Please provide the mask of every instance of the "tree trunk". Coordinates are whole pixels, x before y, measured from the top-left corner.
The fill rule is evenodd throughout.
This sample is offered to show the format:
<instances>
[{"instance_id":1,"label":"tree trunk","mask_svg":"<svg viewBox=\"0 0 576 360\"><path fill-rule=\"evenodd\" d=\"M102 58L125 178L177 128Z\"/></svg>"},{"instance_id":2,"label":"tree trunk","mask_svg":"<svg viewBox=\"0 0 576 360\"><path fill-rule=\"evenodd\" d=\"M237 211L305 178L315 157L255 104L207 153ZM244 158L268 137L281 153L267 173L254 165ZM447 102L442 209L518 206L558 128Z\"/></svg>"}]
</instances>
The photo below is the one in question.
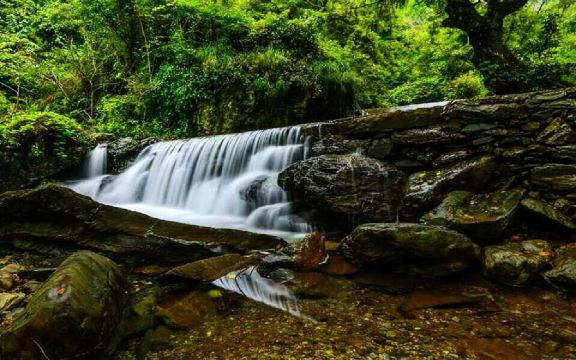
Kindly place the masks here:
<instances>
[{"instance_id":1,"label":"tree trunk","mask_svg":"<svg viewBox=\"0 0 576 360\"><path fill-rule=\"evenodd\" d=\"M518 10L526 4L528 0L487 0L487 10L485 15L480 15L473 4L468 0L447 0L446 11L448 18L443 21L443 26L461 29L466 32L469 37L470 43L474 50L473 63L484 74L486 86L497 94L524 92L529 90L529 86L522 78L521 74L525 72L526 66L520 61L505 44L504 39L503 23L506 16Z\"/></svg>"}]
</instances>

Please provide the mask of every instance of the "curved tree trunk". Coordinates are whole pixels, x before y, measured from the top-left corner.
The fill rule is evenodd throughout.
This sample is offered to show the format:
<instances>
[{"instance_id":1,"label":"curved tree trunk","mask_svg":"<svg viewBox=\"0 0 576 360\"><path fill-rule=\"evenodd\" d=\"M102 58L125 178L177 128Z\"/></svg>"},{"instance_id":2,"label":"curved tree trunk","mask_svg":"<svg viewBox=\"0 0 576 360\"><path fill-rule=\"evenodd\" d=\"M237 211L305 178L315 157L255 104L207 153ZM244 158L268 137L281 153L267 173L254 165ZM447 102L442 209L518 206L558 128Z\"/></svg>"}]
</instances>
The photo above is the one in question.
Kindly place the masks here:
<instances>
[{"instance_id":1,"label":"curved tree trunk","mask_svg":"<svg viewBox=\"0 0 576 360\"><path fill-rule=\"evenodd\" d=\"M526 67L511 51L506 45L503 38L504 33L503 26L505 17L523 7L529 0L487 0L487 9L484 15L480 14L473 3L468 0L447 0L445 10L449 17L443 21L443 26L461 29L466 32L469 37L470 43L474 50L473 63L486 77L486 84L494 93L499 94L522 92L529 90L529 86L518 76L523 73Z\"/></svg>"}]
</instances>

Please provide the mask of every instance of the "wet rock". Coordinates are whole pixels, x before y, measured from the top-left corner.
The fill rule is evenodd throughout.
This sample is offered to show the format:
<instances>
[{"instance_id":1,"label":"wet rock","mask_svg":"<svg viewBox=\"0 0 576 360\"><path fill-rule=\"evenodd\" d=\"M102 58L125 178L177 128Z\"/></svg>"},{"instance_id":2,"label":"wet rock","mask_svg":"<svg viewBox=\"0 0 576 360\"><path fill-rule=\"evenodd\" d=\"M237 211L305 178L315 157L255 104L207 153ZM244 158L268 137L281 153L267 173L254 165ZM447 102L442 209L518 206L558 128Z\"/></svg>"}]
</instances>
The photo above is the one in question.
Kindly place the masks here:
<instances>
[{"instance_id":1,"label":"wet rock","mask_svg":"<svg viewBox=\"0 0 576 360\"><path fill-rule=\"evenodd\" d=\"M331 154L345 154L355 152L364 153L368 146L369 140L350 140L338 135L326 135L314 142L311 149L312 156L317 156Z\"/></svg>"},{"instance_id":2,"label":"wet rock","mask_svg":"<svg viewBox=\"0 0 576 360\"><path fill-rule=\"evenodd\" d=\"M349 281L332 277L326 274L315 272L308 272L302 273L287 269L278 269L268 275L269 278L281 284L286 286L296 295L307 298L324 298L326 297L337 298L344 295L353 289L354 285Z\"/></svg>"},{"instance_id":3,"label":"wet rock","mask_svg":"<svg viewBox=\"0 0 576 360\"><path fill-rule=\"evenodd\" d=\"M389 158L392 152L394 146L392 142L389 138L379 138L371 141L367 150L367 156L375 158L381 160L385 160Z\"/></svg>"},{"instance_id":4,"label":"wet rock","mask_svg":"<svg viewBox=\"0 0 576 360\"><path fill-rule=\"evenodd\" d=\"M313 208L322 210L348 217L350 216L368 221L393 221L396 217L396 210L402 195L402 189L405 179L404 174L392 165L370 158L359 155L327 155L308 159L302 162L292 165L279 175L279 182L283 188L292 192Z\"/></svg>"},{"instance_id":5,"label":"wet rock","mask_svg":"<svg viewBox=\"0 0 576 360\"><path fill-rule=\"evenodd\" d=\"M235 230L217 229L171 222L152 218L142 214L98 203L69 189L54 185L48 185L36 189L6 193L0 196L0 243L20 250L51 254L64 254L81 248L102 252L121 262L188 262L238 250L273 248L284 242L276 237Z\"/></svg>"},{"instance_id":6,"label":"wet rock","mask_svg":"<svg viewBox=\"0 0 576 360\"><path fill-rule=\"evenodd\" d=\"M461 131L465 133L471 133L484 131L493 129L498 128L498 124L481 123L477 123L475 124L469 124L463 127Z\"/></svg>"},{"instance_id":7,"label":"wet rock","mask_svg":"<svg viewBox=\"0 0 576 360\"><path fill-rule=\"evenodd\" d=\"M568 244L557 249L553 268L543 274L543 278L557 289L567 292L576 292L576 244Z\"/></svg>"},{"instance_id":8,"label":"wet rock","mask_svg":"<svg viewBox=\"0 0 576 360\"><path fill-rule=\"evenodd\" d=\"M256 264L258 260L252 257L247 257L237 254L227 254L219 256L201 260L176 267L163 274L160 278L161 281L171 282L176 281L184 281L196 283L210 283L223 276L231 272L243 269Z\"/></svg>"},{"instance_id":9,"label":"wet rock","mask_svg":"<svg viewBox=\"0 0 576 360\"><path fill-rule=\"evenodd\" d=\"M442 227L417 224L401 223L383 224L365 224L358 227L342 241L342 248L346 259L354 263L365 266L385 266L399 272L419 276L434 277L446 275L464 270L475 264L480 251L479 247L463 234Z\"/></svg>"},{"instance_id":10,"label":"wet rock","mask_svg":"<svg viewBox=\"0 0 576 360\"><path fill-rule=\"evenodd\" d=\"M159 141L154 138L149 138L138 140L126 137L118 139L107 144L108 156L108 162L109 172L113 173L117 173L129 166L130 164L143 149Z\"/></svg>"},{"instance_id":11,"label":"wet rock","mask_svg":"<svg viewBox=\"0 0 576 360\"><path fill-rule=\"evenodd\" d=\"M384 130L393 129L407 129L439 124L443 122L442 115L446 103L438 103L420 107L414 106L401 107L383 112L379 112L365 116L348 118L321 123L304 125L302 130L305 134L316 136L330 134L350 135L380 133Z\"/></svg>"},{"instance_id":12,"label":"wet rock","mask_svg":"<svg viewBox=\"0 0 576 360\"><path fill-rule=\"evenodd\" d=\"M25 299L25 294L21 293L0 293L0 312L5 312L10 310L13 308Z\"/></svg>"},{"instance_id":13,"label":"wet rock","mask_svg":"<svg viewBox=\"0 0 576 360\"><path fill-rule=\"evenodd\" d=\"M175 295L170 297L159 304L157 310L157 316L161 317L168 326L179 328L189 328L199 325L208 318L217 315L217 310L216 305L208 294L201 292L192 292L190 293Z\"/></svg>"},{"instance_id":14,"label":"wet rock","mask_svg":"<svg viewBox=\"0 0 576 360\"><path fill-rule=\"evenodd\" d=\"M434 145L460 143L468 138L466 136L451 129L445 129L438 127L433 128L413 129L402 131L394 132L391 138L393 143L401 145L410 145L417 146Z\"/></svg>"},{"instance_id":15,"label":"wet rock","mask_svg":"<svg viewBox=\"0 0 576 360\"><path fill-rule=\"evenodd\" d=\"M245 186L242 187L239 191L240 198L248 202L254 208L265 205L270 203L271 200L278 201L282 201L282 191L277 184L277 179L275 176L265 175L257 177Z\"/></svg>"},{"instance_id":16,"label":"wet rock","mask_svg":"<svg viewBox=\"0 0 576 360\"><path fill-rule=\"evenodd\" d=\"M518 208L524 193L524 189L517 189L506 191L499 191L487 194L475 195L471 192L461 191L452 192L445 198L441 204L422 218L421 221L432 225L437 225L444 226L463 233L476 240L481 240L485 241L494 240L504 232L510 224Z\"/></svg>"},{"instance_id":17,"label":"wet rock","mask_svg":"<svg viewBox=\"0 0 576 360\"><path fill-rule=\"evenodd\" d=\"M569 192L576 192L576 165L560 164L549 164L540 166L533 168L530 172L530 180L533 185L543 190L560 193Z\"/></svg>"},{"instance_id":18,"label":"wet rock","mask_svg":"<svg viewBox=\"0 0 576 360\"><path fill-rule=\"evenodd\" d=\"M518 243L511 243L486 247L483 252L483 264L484 274L489 278L497 282L513 286L523 286L527 285L535 279L540 272L551 266L553 255L552 248L548 242L541 240L529 240Z\"/></svg>"},{"instance_id":19,"label":"wet rock","mask_svg":"<svg viewBox=\"0 0 576 360\"><path fill-rule=\"evenodd\" d=\"M569 145L565 146L561 146L551 147L547 149L547 154L553 161L558 162L572 164L576 163L576 145Z\"/></svg>"},{"instance_id":20,"label":"wet rock","mask_svg":"<svg viewBox=\"0 0 576 360\"><path fill-rule=\"evenodd\" d=\"M550 205L542 201L531 198L525 198L521 203L524 210L533 215L548 222L549 223L554 224L562 229L575 230L576 226L569 217L565 215L561 212Z\"/></svg>"},{"instance_id":21,"label":"wet rock","mask_svg":"<svg viewBox=\"0 0 576 360\"><path fill-rule=\"evenodd\" d=\"M537 136L536 140L540 143L548 145L563 145L572 144L576 143L576 134L569 125L560 118L557 118L552 120L548 126Z\"/></svg>"},{"instance_id":22,"label":"wet rock","mask_svg":"<svg viewBox=\"0 0 576 360\"><path fill-rule=\"evenodd\" d=\"M266 274L278 268L284 267L300 271L309 271L316 270L327 261L327 253L325 245L325 239L320 232L314 232L305 235L302 239L296 240L286 247L281 249L279 253L268 255L263 258L259 268L259 272Z\"/></svg>"},{"instance_id":23,"label":"wet rock","mask_svg":"<svg viewBox=\"0 0 576 360\"><path fill-rule=\"evenodd\" d=\"M447 153L441 155L436 158L433 163L434 167L444 167L465 160L473 155L473 151L466 149L461 150L457 150Z\"/></svg>"},{"instance_id":24,"label":"wet rock","mask_svg":"<svg viewBox=\"0 0 576 360\"><path fill-rule=\"evenodd\" d=\"M340 276L345 275L350 275L358 272L358 267L351 263L347 261L341 256L330 256L326 264L321 267L321 271L327 274L332 275Z\"/></svg>"},{"instance_id":25,"label":"wet rock","mask_svg":"<svg viewBox=\"0 0 576 360\"><path fill-rule=\"evenodd\" d=\"M401 217L407 221L416 220L426 212L430 210L441 202L445 195L454 190L462 190L473 191L480 190L491 177L497 165L493 156L483 156L477 158L465 161L448 168L434 171L420 172L410 175L406 188L406 195L402 202L402 206L400 210Z\"/></svg>"},{"instance_id":26,"label":"wet rock","mask_svg":"<svg viewBox=\"0 0 576 360\"><path fill-rule=\"evenodd\" d=\"M87 251L81 251L70 256L33 296L26 307L0 336L0 353L3 358L30 358L39 359L46 358L55 359L70 358L82 353L87 358L107 358L117 344L115 337L117 328L128 299L128 289L126 281L118 266L109 259Z\"/></svg>"},{"instance_id":27,"label":"wet rock","mask_svg":"<svg viewBox=\"0 0 576 360\"><path fill-rule=\"evenodd\" d=\"M15 274L25 269L24 268L23 266L19 264L12 263L5 266L0 269L0 272L10 273L11 274Z\"/></svg>"},{"instance_id":28,"label":"wet rock","mask_svg":"<svg viewBox=\"0 0 576 360\"><path fill-rule=\"evenodd\" d=\"M4 272L0 271L0 288L4 290L10 290L14 285L14 279L12 274L7 272Z\"/></svg>"}]
</instances>

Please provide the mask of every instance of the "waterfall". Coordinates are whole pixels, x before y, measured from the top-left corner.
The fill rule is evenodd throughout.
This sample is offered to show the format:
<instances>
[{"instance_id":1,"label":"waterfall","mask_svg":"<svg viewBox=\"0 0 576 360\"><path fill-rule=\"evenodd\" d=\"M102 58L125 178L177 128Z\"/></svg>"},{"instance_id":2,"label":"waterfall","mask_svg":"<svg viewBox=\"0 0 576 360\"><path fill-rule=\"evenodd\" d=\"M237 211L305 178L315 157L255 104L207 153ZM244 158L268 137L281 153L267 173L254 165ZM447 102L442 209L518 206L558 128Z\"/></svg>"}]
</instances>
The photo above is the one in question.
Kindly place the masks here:
<instances>
[{"instance_id":1,"label":"waterfall","mask_svg":"<svg viewBox=\"0 0 576 360\"><path fill-rule=\"evenodd\" d=\"M235 134L156 143L143 150L132 165L116 176L91 173L85 180L69 184L71 188L100 202L144 213L161 219L214 227L241 229L285 235L308 232L312 229L307 223L295 215L286 193L277 184L277 174L292 163L302 160L307 156L308 147L299 127L290 127Z\"/></svg>"},{"instance_id":2,"label":"waterfall","mask_svg":"<svg viewBox=\"0 0 576 360\"><path fill-rule=\"evenodd\" d=\"M84 178L92 178L106 174L107 168L107 144L100 144L93 149L88 155L83 172Z\"/></svg>"}]
</instances>

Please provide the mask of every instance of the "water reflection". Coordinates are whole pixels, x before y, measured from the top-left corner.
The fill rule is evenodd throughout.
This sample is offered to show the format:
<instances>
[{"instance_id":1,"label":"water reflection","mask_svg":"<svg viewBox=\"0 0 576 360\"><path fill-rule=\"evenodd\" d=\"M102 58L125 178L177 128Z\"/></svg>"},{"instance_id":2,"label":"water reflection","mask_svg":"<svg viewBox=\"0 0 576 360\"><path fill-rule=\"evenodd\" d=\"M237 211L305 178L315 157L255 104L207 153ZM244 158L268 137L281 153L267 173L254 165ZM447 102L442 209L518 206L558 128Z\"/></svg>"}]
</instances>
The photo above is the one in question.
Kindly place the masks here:
<instances>
[{"instance_id":1,"label":"water reflection","mask_svg":"<svg viewBox=\"0 0 576 360\"><path fill-rule=\"evenodd\" d=\"M294 316L305 319L312 320L311 318L301 313L297 298L288 287L261 276L257 271L255 266L241 270L232 272L214 281L213 284L219 287L239 294L253 300L287 312Z\"/></svg>"}]
</instances>

